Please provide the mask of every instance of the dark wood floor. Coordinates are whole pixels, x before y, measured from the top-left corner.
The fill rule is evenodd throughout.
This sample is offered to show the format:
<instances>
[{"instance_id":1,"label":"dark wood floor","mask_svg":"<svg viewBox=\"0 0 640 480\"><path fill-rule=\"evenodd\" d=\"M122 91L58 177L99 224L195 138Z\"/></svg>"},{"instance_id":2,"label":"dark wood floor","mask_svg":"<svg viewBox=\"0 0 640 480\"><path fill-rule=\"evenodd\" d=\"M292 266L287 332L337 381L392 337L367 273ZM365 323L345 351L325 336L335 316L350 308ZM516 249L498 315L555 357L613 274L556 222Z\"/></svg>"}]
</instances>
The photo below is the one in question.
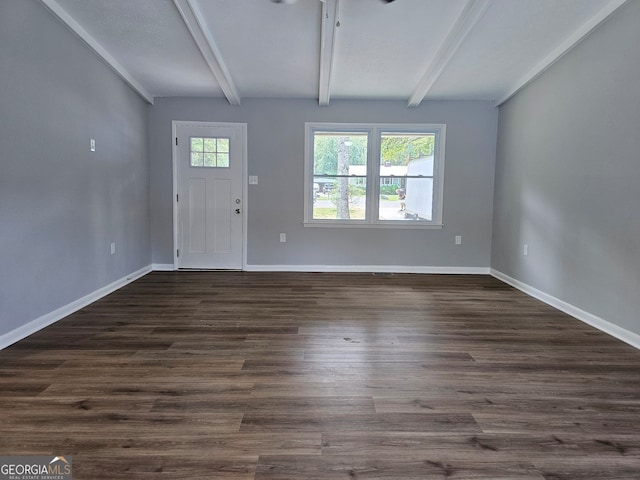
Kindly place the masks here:
<instances>
[{"instance_id":1,"label":"dark wood floor","mask_svg":"<svg viewBox=\"0 0 640 480\"><path fill-rule=\"evenodd\" d=\"M640 352L487 276L171 272L151 274L0 353L0 455L56 454L73 456L74 480L119 479L520 479L640 479Z\"/></svg>"}]
</instances>

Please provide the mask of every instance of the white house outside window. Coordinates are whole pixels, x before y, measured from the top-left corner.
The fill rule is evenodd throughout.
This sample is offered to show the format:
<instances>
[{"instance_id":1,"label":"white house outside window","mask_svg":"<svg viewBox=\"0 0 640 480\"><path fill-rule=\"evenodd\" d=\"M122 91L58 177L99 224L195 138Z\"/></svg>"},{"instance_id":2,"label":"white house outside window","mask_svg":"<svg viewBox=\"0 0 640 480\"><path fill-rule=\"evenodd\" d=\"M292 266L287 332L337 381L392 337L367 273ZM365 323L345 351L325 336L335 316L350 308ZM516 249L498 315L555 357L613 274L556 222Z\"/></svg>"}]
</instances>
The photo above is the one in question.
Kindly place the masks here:
<instances>
[{"instance_id":1,"label":"white house outside window","mask_svg":"<svg viewBox=\"0 0 640 480\"><path fill-rule=\"evenodd\" d=\"M441 228L442 224L442 205L444 170L445 124L413 124L407 125L307 123L305 138L305 226L398 227Z\"/></svg>"}]
</instances>

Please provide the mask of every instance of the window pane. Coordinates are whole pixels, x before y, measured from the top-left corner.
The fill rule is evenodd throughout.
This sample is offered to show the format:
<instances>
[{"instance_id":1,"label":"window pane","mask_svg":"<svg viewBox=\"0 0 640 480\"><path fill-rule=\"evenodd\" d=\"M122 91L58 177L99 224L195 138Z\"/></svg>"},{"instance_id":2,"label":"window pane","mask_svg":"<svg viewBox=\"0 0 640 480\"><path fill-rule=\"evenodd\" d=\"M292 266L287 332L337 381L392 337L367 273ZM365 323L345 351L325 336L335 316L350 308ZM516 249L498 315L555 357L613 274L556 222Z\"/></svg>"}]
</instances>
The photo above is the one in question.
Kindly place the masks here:
<instances>
[{"instance_id":1,"label":"window pane","mask_svg":"<svg viewBox=\"0 0 640 480\"><path fill-rule=\"evenodd\" d=\"M400 182L396 185L389 185L384 183L385 179L381 178L379 209L379 220L396 220L419 221L432 220L433 214L433 178L393 178L393 180ZM388 176L387 179L391 180Z\"/></svg>"},{"instance_id":2,"label":"window pane","mask_svg":"<svg viewBox=\"0 0 640 480\"><path fill-rule=\"evenodd\" d=\"M216 139L214 138L204 138L204 152L216 152Z\"/></svg>"},{"instance_id":3,"label":"window pane","mask_svg":"<svg viewBox=\"0 0 640 480\"><path fill-rule=\"evenodd\" d=\"M220 152L229 152L229 139L227 138L218 138L217 141L217 151Z\"/></svg>"},{"instance_id":4,"label":"window pane","mask_svg":"<svg viewBox=\"0 0 640 480\"><path fill-rule=\"evenodd\" d=\"M384 133L381 135L380 154L380 176L394 175L398 176L409 175L416 175L433 176L433 160L435 140L435 135L432 133L425 134L407 133ZM415 173L410 173L411 169Z\"/></svg>"},{"instance_id":5,"label":"window pane","mask_svg":"<svg viewBox=\"0 0 640 480\"><path fill-rule=\"evenodd\" d=\"M314 178L314 188L313 219L356 220L361 220L365 219L366 198L366 177L351 177L349 178L323 177Z\"/></svg>"},{"instance_id":6,"label":"window pane","mask_svg":"<svg viewBox=\"0 0 640 480\"><path fill-rule=\"evenodd\" d=\"M215 167L216 165L216 154L214 153L205 153L204 156L204 166L209 167Z\"/></svg>"},{"instance_id":7,"label":"window pane","mask_svg":"<svg viewBox=\"0 0 640 480\"><path fill-rule=\"evenodd\" d=\"M191 151L194 152L202 152L203 150L203 138L199 137L197 138L192 136L191 141Z\"/></svg>"},{"instance_id":8,"label":"window pane","mask_svg":"<svg viewBox=\"0 0 640 480\"><path fill-rule=\"evenodd\" d=\"M224 168L228 168L229 166L229 154L227 153L218 153L217 156L217 167Z\"/></svg>"},{"instance_id":9,"label":"window pane","mask_svg":"<svg viewBox=\"0 0 640 480\"><path fill-rule=\"evenodd\" d=\"M195 152L191 152L191 166L198 167L198 166L202 166L204 165L203 161L204 161L203 153Z\"/></svg>"},{"instance_id":10,"label":"window pane","mask_svg":"<svg viewBox=\"0 0 640 480\"><path fill-rule=\"evenodd\" d=\"M314 132L314 161L313 170L315 175L357 175L366 176L367 152L367 133L331 132Z\"/></svg>"}]
</instances>

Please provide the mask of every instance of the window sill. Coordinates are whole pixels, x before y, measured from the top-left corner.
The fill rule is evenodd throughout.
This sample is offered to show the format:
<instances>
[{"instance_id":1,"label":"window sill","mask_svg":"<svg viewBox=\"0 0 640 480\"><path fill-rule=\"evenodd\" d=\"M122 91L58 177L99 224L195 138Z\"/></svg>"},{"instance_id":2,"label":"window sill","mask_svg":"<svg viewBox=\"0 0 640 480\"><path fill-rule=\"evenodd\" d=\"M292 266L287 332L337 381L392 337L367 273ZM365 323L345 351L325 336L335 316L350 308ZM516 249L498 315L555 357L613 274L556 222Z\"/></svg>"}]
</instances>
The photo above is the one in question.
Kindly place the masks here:
<instances>
[{"instance_id":1,"label":"window sill","mask_svg":"<svg viewBox=\"0 0 640 480\"><path fill-rule=\"evenodd\" d=\"M353 222L354 221L334 222L310 221L303 222L303 227L322 228L356 228L379 229L441 229L445 226L443 224L403 222L375 223Z\"/></svg>"}]
</instances>

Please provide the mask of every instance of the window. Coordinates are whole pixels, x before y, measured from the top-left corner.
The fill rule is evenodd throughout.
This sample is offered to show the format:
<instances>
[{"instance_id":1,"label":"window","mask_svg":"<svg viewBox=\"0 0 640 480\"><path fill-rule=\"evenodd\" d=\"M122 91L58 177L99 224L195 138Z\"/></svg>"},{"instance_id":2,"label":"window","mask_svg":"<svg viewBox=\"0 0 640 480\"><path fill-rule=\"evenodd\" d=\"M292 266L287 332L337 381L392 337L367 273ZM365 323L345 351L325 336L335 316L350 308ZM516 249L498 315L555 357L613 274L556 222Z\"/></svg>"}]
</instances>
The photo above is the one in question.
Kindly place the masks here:
<instances>
[{"instance_id":1,"label":"window","mask_svg":"<svg viewBox=\"0 0 640 480\"><path fill-rule=\"evenodd\" d=\"M366 216L367 169L368 133L343 131L339 133L319 130L314 132L313 143L314 158L313 171L313 183L318 186L315 198L316 202L313 207L313 218L330 220L347 219L364 220Z\"/></svg>"},{"instance_id":2,"label":"window","mask_svg":"<svg viewBox=\"0 0 640 480\"><path fill-rule=\"evenodd\" d=\"M305 143L305 226L414 227L433 228L442 227L442 193L444 161L445 125L324 124L320 123L307 123Z\"/></svg>"},{"instance_id":3,"label":"window","mask_svg":"<svg viewBox=\"0 0 640 480\"><path fill-rule=\"evenodd\" d=\"M225 168L229 168L229 138L215 137L190 137L190 163L192 167L202 167Z\"/></svg>"}]
</instances>

